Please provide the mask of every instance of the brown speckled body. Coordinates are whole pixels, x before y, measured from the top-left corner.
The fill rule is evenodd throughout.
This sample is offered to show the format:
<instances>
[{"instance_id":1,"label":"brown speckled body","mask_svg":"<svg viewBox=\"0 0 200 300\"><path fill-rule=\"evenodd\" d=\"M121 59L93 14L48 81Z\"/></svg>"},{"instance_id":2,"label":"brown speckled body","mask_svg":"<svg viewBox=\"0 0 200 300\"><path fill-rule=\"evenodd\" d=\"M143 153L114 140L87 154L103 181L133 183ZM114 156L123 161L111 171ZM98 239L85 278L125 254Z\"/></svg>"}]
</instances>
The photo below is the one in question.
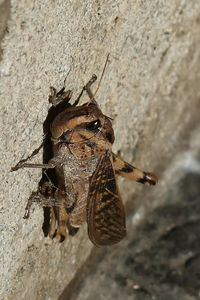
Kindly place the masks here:
<instances>
[{"instance_id":1,"label":"brown speckled body","mask_svg":"<svg viewBox=\"0 0 200 300\"><path fill-rule=\"evenodd\" d=\"M86 208L87 198L89 187L89 179L92 175L95 170L98 160L98 156L94 156L83 159L78 158L72 154L68 148L64 144L59 151L59 155L62 156L63 161L63 165L55 167L55 169L59 184L59 188L65 190L65 198L64 200L65 206L68 212L70 225L74 227L78 227L83 224L86 220Z\"/></svg>"},{"instance_id":2,"label":"brown speckled body","mask_svg":"<svg viewBox=\"0 0 200 300\"><path fill-rule=\"evenodd\" d=\"M44 233L52 238L56 237L61 242L66 238L66 228L68 228L69 234L76 234L77 228L87 221L89 238L95 245L111 245L117 243L126 235L125 214L124 207L118 189L116 181L116 175L123 176L141 183L148 183L155 186L158 178L153 173L145 172L129 164L116 155L112 151L112 146L114 142L114 134L110 118L103 114L96 101L90 87L96 79L95 74L83 89L79 96L73 105L69 103L71 96L71 91L67 91L63 88L58 92L52 86L49 101L52 105L43 126L44 136L44 140L41 146L37 149L26 159L21 160L16 166L12 168L12 171L25 167L42 168L42 175L37 192L33 192L28 202L26 209L25 218L29 216L30 207L32 202L42 203L44 210L44 223L43 227ZM33 164L27 163L27 160L37 154L43 146L43 164ZM90 99L88 103L77 106L83 91L86 91Z\"/></svg>"},{"instance_id":3,"label":"brown speckled body","mask_svg":"<svg viewBox=\"0 0 200 300\"><path fill-rule=\"evenodd\" d=\"M57 116L51 126L51 130L53 143L53 148L54 158L62 164L54 167L58 181L58 188L65 191L65 196L63 201L68 213L68 221L71 226L78 227L86 221L86 206L89 189L90 179L96 168L100 156L107 150L111 151L112 144L114 140L114 134L111 123L108 117L102 114L102 113L98 106L91 103L77 107L74 107L67 109ZM86 125L96 121L97 119L102 124L101 131L88 130ZM105 137L110 136L110 141Z\"/></svg>"}]
</instances>

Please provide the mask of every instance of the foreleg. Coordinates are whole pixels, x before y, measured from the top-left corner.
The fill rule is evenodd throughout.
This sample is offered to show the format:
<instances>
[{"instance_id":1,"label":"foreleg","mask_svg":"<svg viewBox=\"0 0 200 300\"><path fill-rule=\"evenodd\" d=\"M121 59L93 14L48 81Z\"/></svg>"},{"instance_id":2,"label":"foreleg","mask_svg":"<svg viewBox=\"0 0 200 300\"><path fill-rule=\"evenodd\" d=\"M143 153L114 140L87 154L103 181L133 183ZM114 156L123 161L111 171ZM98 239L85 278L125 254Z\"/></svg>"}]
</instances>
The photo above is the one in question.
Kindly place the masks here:
<instances>
[{"instance_id":1,"label":"foreleg","mask_svg":"<svg viewBox=\"0 0 200 300\"><path fill-rule=\"evenodd\" d=\"M93 94L91 90L91 85L97 80L97 76L95 75L93 75L86 85L83 88L81 92L76 100L73 105L74 106L78 105L79 102L82 95L84 91L86 91L90 99L90 101L96 104L96 102Z\"/></svg>"},{"instance_id":2,"label":"foreleg","mask_svg":"<svg viewBox=\"0 0 200 300\"><path fill-rule=\"evenodd\" d=\"M25 164L26 166L26 162L31 159L36 155L37 155L42 148L44 144L44 141L43 141L40 146L33 151L31 155L30 155L26 158L19 161L15 166L11 168L11 171L15 171L19 169L24 167Z\"/></svg>"},{"instance_id":3,"label":"foreleg","mask_svg":"<svg viewBox=\"0 0 200 300\"><path fill-rule=\"evenodd\" d=\"M58 91L53 87L50 87L49 104L50 102L53 106L57 106L60 102L65 101L66 101L67 104L70 100L72 96L72 91L70 90L65 91L65 87L63 87L60 91L56 92Z\"/></svg>"},{"instance_id":4,"label":"foreleg","mask_svg":"<svg viewBox=\"0 0 200 300\"><path fill-rule=\"evenodd\" d=\"M15 171L21 168L35 168L46 169L50 169L54 168L61 163L59 160L57 160L51 159L48 163L48 164L32 163L26 163L26 160L21 160L16 166L11 168L11 172L14 171Z\"/></svg>"},{"instance_id":5,"label":"foreleg","mask_svg":"<svg viewBox=\"0 0 200 300\"><path fill-rule=\"evenodd\" d=\"M27 205L26 205L24 217L25 219L29 218L30 214L30 209L33 203L36 203L40 205L41 206L50 207L55 206L59 206L59 202L58 201L53 195L49 196L44 196L39 190L37 191L32 193L27 202Z\"/></svg>"}]
</instances>

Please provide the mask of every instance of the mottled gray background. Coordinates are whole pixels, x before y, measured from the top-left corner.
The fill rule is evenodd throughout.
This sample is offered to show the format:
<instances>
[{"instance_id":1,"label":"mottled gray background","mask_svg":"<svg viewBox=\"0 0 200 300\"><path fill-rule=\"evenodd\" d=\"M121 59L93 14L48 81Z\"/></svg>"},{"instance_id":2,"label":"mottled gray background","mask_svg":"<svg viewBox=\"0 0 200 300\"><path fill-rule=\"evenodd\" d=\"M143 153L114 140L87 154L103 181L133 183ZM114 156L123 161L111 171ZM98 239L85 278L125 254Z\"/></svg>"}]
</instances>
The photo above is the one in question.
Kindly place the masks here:
<instances>
[{"instance_id":1,"label":"mottled gray background","mask_svg":"<svg viewBox=\"0 0 200 300\"><path fill-rule=\"evenodd\" d=\"M10 1L0 1L0 14L1 60L0 67L1 139L0 143L1 163L0 224L1 290L0 299L62 300L125 299L192 300L200 298L200 162L200 0L142 1L121 0L95 1L34 0ZM48 96L50 84L61 89L65 76L70 71L65 85L74 91L73 100L94 72L99 78L108 52L110 59L97 96L98 101L104 113L114 118L113 125L116 137L114 149L130 162L146 170L153 170L159 175L160 181L156 187L143 186L126 180L120 180L121 194L126 204L128 235L120 244L112 247L94 248L88 239L86 227L81 228L76 236L67 238L62 245L43 237L42 227L43 217L41 207L34 206L29 220L23 220L24 208L31 191L36 189L40 174L40 170L20 170L15 173L9 173L10 168L20 159L28 155L42 141L42 126L48 107ZM41 162L41 154L34 161Z\"/></svg>"}]
</instances>

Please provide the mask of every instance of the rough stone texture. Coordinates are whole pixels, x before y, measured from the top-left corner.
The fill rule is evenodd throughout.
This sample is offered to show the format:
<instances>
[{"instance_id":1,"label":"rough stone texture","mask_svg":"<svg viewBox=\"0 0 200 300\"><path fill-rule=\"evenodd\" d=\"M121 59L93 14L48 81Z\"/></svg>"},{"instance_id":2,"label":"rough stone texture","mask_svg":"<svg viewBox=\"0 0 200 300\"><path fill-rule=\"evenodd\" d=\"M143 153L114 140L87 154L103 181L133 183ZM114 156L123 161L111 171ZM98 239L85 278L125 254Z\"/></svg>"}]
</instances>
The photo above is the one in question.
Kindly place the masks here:
<instances>
[{"instance_id":1,"label":"rough stone texture","mask_svg":"<svg viewBox=\"0 0 200 300\"><path fill-rule=\"evenodd\" d=\"M10 13L10 1L7 0L3 1L5 0L0 0L0 41L1 41L5 34L7 27L7 23L9 19ZM2 55L2 50L0 46L0 60Z\"/></svg>"},{"instance_id":2,"label":"rough stone texture","mask_svg":"<svg viewBox=\"0 0 200 300\"><path fill-rule=\"evenodd\" d=\"M0 299L49 299L78 299L184 299L190 300L199 298L199 269L194 267L199 265L199 191L198 186L200 169L199 162L200 136L199 132L200 96L199 84L200 80L200 6L199 0L153 1L61 1L13 1L11 3L11 15L8 24L8 32L1 44L3 54L0 67L1 135L1 191L0 224L1 289ZM105 113L114 118L113 124L116 134L115 151L119 150L126 159L147 170L154 170L160 177L160 183L156 188L144 187L131 182L119 181L129 216L127 221L129 230L127 238L117 246L109 248L93 250L91 255L92 246L87 236L86 227L82 228L75 237L69 237L62 245L44 238L41 228L42 224L42 209L36 206L28 221L22 219L26 202L32 190L36 189L40 171L34 170L21 170L16 173L9 173L10 167L23 157L27 156L42 141L42 125L48 106L47 100L50 84L60 88L66 75L70 69L66 84L67 88L74 89L74 100L81 87L94 72L100 76L108 52L110 52L110 61L98 92L97 99ZM141 290L134 290L137 284L141 285ZM36 161L41 161L40 154ZM189 275L195 273L194 278Z\"/></svg>"}]
</instances>

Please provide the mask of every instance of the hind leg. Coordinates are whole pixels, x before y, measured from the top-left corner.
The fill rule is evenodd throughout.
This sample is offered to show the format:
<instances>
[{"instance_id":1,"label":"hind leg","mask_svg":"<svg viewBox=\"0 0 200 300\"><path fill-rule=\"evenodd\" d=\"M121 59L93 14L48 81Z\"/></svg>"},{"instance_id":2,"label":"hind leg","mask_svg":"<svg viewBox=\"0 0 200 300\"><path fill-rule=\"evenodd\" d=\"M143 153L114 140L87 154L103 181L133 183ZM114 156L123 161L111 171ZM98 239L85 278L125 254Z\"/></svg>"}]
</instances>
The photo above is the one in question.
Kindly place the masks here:
<instances>
[{"instance_id":1,"label":"hind leg","mask_svg":"<svg viewBox=\"0 0 200 300\"><path fill-rule=\"evenodd\" d=\"M135 167L131 165L123 160L118 156L114 154L113 155L113 161L114 169L117 175L128 178L137 182L139 182L143 184L147 183L151 185L155 185L157 183L158 179L158 178L154 173L142 171L142 170Z\"/></svg>"}]
</instances>

